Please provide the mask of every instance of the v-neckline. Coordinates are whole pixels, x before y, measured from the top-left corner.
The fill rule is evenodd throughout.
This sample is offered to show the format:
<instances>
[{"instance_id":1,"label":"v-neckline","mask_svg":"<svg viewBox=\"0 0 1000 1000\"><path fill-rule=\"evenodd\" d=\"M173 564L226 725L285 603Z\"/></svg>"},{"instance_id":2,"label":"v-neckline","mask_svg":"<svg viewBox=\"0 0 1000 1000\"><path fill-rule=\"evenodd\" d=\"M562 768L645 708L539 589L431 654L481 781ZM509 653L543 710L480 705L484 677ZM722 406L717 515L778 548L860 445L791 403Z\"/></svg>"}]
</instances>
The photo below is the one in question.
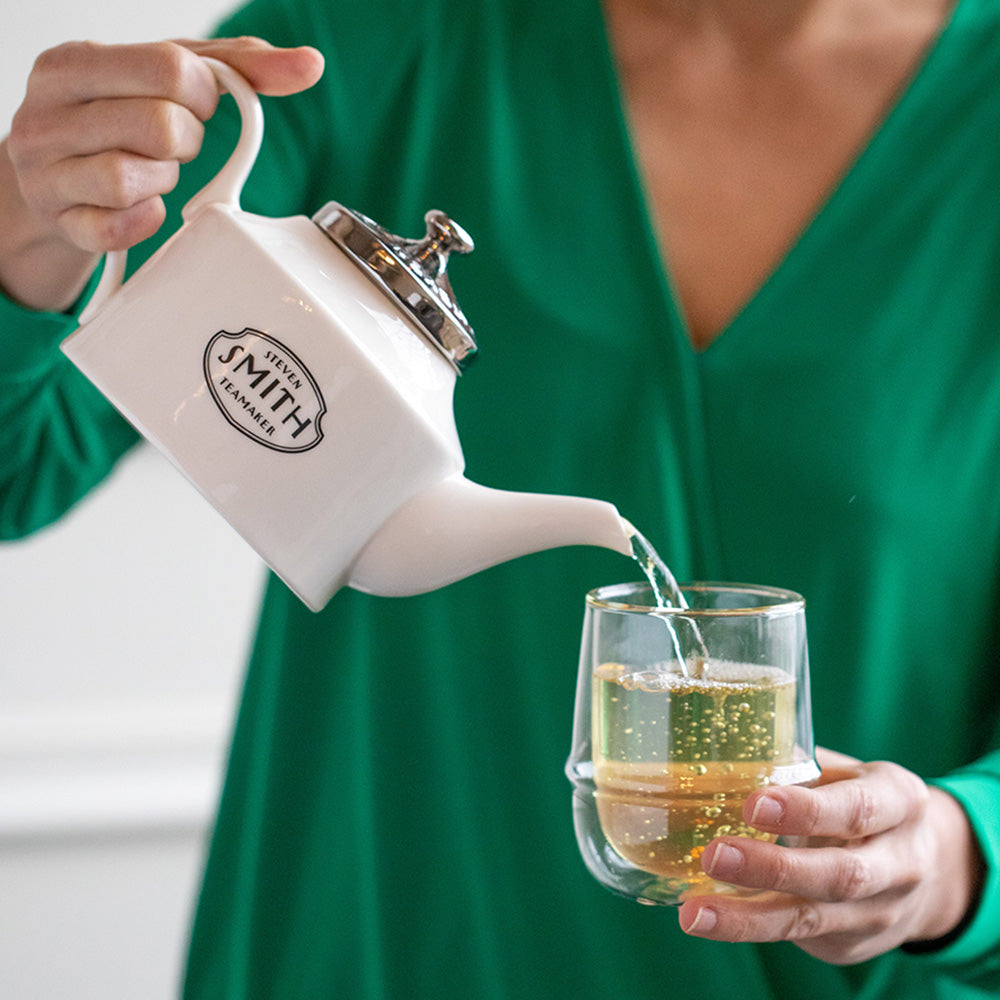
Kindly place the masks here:
<instances>
[{"instance_id":1,"label":"v-neckline","mask_svg":"<svg viewBox=\"0 0 1000 1000\"><path fill-rule=\"evenodd\" d=\"M928 42L913 68L886 106L886 111L834 183L821 198L816 208L759 284L702 347L695 344L672 274L669 257L660 239L654 222L644 174L633 134L607 17L602 0L595 0L601 32L605 74L615 112L623 155L629 168L634 206L642 225L645 245L651 266L658 273L665 307L673 327L693 358L703 358L728 350L728 344L779 291L785 282L808 262L812 246L822 242L823 230L829 227L829 218L837 214L841 202L848 198L852 187L863 181L868 162L876 158L904 119L923 78L931 71L948 39L964 5L972 0L954 0L935 35Z\"/></svg>"}]
</instances>

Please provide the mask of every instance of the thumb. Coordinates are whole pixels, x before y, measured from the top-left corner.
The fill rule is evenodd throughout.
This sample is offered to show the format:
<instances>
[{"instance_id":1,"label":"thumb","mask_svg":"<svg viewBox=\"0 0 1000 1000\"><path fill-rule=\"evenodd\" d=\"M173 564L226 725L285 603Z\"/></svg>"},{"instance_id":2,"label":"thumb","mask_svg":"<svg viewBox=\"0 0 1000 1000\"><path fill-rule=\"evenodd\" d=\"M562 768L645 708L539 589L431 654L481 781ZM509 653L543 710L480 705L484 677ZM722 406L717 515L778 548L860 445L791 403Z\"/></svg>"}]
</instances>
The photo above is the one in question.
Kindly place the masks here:
<instances>
[{"instance_id":1,"label":"thumb","mask_svg":"<svg viewBox=\"0 0 1000 1000\"><path fill-rule=\"evenodd\" d=\"M258 93L269 96L283 96L299 92L312 86L323 76L324 56L315 48L308 46L289 48L275 47L263 39L252 37L203 40L180 39L175 42L198 55L212 57L228 64L238 71Z\"/></svg>"}]
</instances>

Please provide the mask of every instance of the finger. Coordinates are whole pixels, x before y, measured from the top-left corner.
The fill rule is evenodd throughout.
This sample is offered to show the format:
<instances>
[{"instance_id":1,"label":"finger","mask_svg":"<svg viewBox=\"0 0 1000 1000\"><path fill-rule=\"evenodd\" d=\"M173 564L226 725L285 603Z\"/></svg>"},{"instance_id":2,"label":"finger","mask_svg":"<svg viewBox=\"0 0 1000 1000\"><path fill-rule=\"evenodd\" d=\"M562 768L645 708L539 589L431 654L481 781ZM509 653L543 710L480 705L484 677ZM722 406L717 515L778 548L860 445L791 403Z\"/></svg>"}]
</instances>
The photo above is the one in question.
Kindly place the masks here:
<instances>
[{"instance_id":1,"label":"finger","mask_svg":"<svg viewBox=\"0 0 1000 1000\"><path fill-rule=\"evenodd\" d=\"M204 125L192 112L178 103L147 98L99 99L84 105L57 109L47 116L39 116L33 125L21 130L17 154L19 166L23 169L68 158L85 156L116 149L154 159L187 162L198 154L204 135Z\"/></svg>"},{"instance_id":2,"label":"finger","mask_svg":"<svg viewBox=\"0 0 1000 1000\"><path fill-rule=\"evenodd\" d=\"M201 40L181 39L176 43L201 56L209 56L225 62L241 73L255 90L264 95L283 96L304 90L315 84L323 73L324 59L319 51L309 46L278 48L262 39L253 37Z\"/></svg>"},{"instance_id":3,"label":"finger","mask_svg":"<svg viewBox=\"0 0 1000 1000\"><path fill-rule=\"evenodd\" d=\"M167 193L175 187L179 176L179 164L175 161L154 160L122 151L113 150L93 156L64 161L52 168L50 180L55 197L62 206L89 205L104 208L125 209L155 196Z\"/></svg>"},{"instance_id":4,"label":"finger","mask_svg":"<svg viewBox=\"0 0 1000 1000\"><path fill-rule=\"evenodd\" d=\"M218 99L218 87L208 66L190 48L171 42L158 42L133 45L102 45L91 42L71 42L49 50L37 59L29 81L29 99L32 104L52 105L79 104L107 98L145 97L169 100L187 107L201 120L207 120L214 112Z\"/></svg>"},{"instance_id":5,"label":"finger","mask_svg":"<svg viewBox=\"0 0 1000 1000\"><path fill-rule=\"evenodd\" d=\"M823 774L830 772L836 772L846 775L855 775L862 765L862 761L848 755L822 747L816 747L815 756Z\"/></svg>"},{"instance_id":6,"label":"finger","mask_svg":"<svg viewBox=\"0 0 1000 1000\"><path fill-rule=\"evenodd\" d=\"M128 249L155 233L163 223L166 214L162 198L155 197L122 210L118 210L80 205L67 210L58 217L57 224L71 242L83 249L96 253Z\"/></svg>"},{"instance_id":7,"label":"finger","mask_svg":"<svg viewBox=\"0 0 1000 1000\"><path fill-rule=\"evenodd\" d=\"M921 814L927 804L928 788L916 775L897 765L885 762L862 764L854 776L809 788L802 786L774 786L751 794L744 805L743 816L757 830L789 836L823 836L852 840L883 832Z\"/></svg>"},{"instance_id":8,"label":"finger","mask_svg":"<svg viewBox=\"0 0 1000 1000\"><path fill-rule=\"evenodd\" d=\"M767 942L790 941L802 944L814 955L826 950L828 960L841 961L857 960L857 947L879 948L878 940L891 931L898 918L898 902L891 894L874 901L844 903L828 903L776 893L765 893L746 897L718 895L693 897L684 901L679 910L679 924L686 934L713 940L732 942Z\"/></svg>"},{"instance_id":9,"label":"finger","mask_svg":"<svg viewBox=\"0 0 1000 1000\"><path fill-rule=\"evenodd\" d=\"M870 898L888 890L908 890L920 880L921 873L913 856L900 856L884 838L868 840L850 848L790 848L744 838L720 838L709 844L702 857L703 869L717 880L746 888L773 890L829 902L839 902Z\"/></svg>"}]
</instances>

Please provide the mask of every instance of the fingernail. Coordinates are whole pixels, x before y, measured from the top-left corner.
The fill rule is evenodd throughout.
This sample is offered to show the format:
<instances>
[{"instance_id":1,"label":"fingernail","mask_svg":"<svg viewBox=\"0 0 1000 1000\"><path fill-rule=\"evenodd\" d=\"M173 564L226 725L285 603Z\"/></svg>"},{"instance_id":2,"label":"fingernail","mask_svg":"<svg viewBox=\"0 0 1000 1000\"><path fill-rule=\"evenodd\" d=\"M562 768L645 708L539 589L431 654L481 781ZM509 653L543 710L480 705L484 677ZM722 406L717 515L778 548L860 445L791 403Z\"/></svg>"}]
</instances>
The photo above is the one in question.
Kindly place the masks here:
<instances>
[{"instance_id":1,"label":"fingernail","mask_svg":"<svg viewBox=\"0 0 1000 1000\"><path fill-rule=\"evenodd\" d=\"M779 826L784 812L782 804L776 799L768 795L763 795L755 803L750 820L752 826L759 827L774 827Z\"/></svg>"},{"instance_id":2,"label":"fingernail","mask_svg":"<svg viewBox=\"0 0 1000 1000\"><path fill-rule=\"evenodd\" d=\"M725 843L717 843L710 857L707 869L708 873L724 880L735 877L743 867L745 860L743 852L737 848Z\"/></svg>"},{"instance_id":3,"label":"fingernail","mask_svg":"<svg viewBox=\"0 0 1000 1000\"><path fill-rule=\"evenodd\" d=\"M689 934L703 934L709 932L716 926L717 918L715 911L707 907L702 907L697 912L693 921L686 926L682 925L682 930Z\"/></svg>"}]
</instances>

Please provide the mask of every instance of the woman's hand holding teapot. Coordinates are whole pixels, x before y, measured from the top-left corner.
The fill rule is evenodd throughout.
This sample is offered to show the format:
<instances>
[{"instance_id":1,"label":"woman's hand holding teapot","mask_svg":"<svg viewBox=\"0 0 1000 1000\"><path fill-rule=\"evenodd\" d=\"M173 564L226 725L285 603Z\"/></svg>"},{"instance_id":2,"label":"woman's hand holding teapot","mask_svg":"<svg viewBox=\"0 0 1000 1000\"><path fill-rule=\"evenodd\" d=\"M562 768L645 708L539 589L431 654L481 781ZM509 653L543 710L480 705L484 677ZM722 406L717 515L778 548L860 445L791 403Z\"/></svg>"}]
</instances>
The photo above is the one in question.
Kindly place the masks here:
<instances>
[{"instance_id":1,"label":"woman's hand holding teapot","mask_svg":"<svg viewBox=\"0 0 1000 1000\"><path fill-rule=\"evenodd\" d=\"M10 135L0 146L0 227L6 236L0 248L0 286L13 298L34 309L67 309L80 293L102 252L129 248L156 232L166 216L161 196L176 186L180 164L195 158L201 146L204 122L215 112L219 91L214 75L200 57L211 56L233 65L262 94L277 96L298 92L314 84L323 72L322 54L311 48L278 49L255 37L106 46L88 42L67 43L40 55L28 80L25 99L14 117Z\"/></svg>"}]
</instances>

